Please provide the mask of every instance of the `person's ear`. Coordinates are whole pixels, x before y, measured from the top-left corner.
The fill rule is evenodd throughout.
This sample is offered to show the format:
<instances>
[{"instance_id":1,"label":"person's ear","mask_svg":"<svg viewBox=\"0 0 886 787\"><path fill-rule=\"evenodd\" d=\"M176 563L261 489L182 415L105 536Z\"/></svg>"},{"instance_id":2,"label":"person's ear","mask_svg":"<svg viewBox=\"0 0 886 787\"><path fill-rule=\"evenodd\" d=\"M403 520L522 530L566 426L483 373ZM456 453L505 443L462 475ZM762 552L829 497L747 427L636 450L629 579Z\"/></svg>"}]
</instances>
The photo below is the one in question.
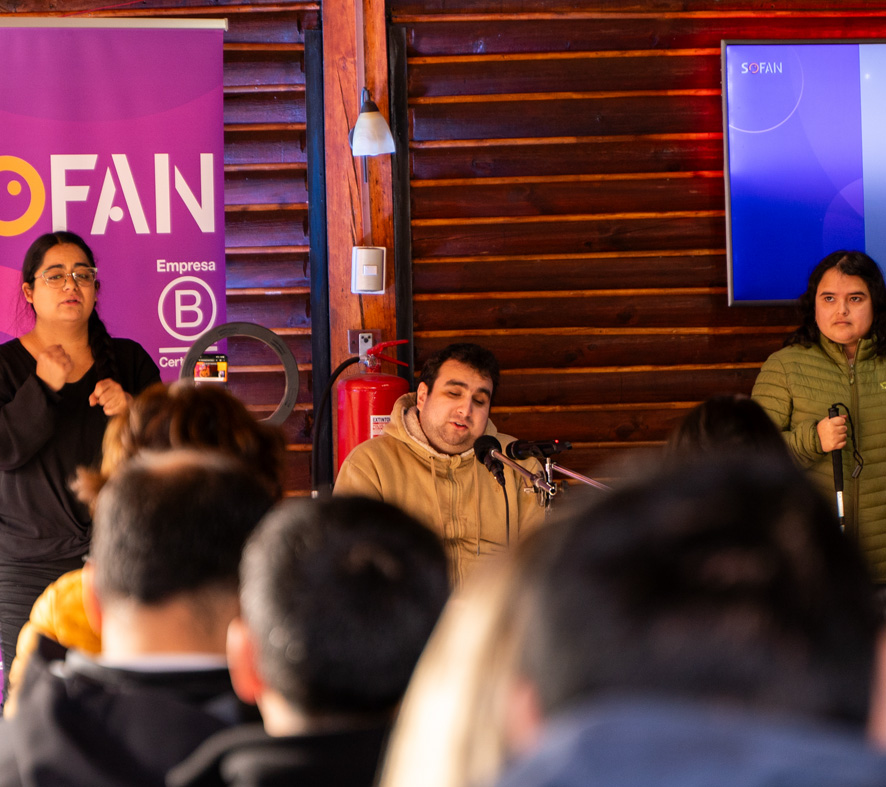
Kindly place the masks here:
<instances>
[{"instance_id":1,"label":"person's ear","mask_svg":"<svg viewBox=\"0 0 886 787\"><path fill-rule=\"evenodd\" d=\"M429 393L429 389L426 383L422 382L418 384L416 403L418 410L421 411L427 399Z\"/></svg>"},{"instance_id":2,"label":"person's ear","mask_svg":"<svg viewBox=\"0 0 886 787\"><path fill-rule=\"evenodd\" d=\"M28 284L27 282L23 282L21 286L22 292L26 301L29 303L33 303L33 289L32 285Z\"/></svg>"},{"instance_id":3,"label":"person's ear","mask_svg":"<svg viewBox=\"0 0 886 787\"><path fill-rule=\"evenodd\" d=\"M257 661L257 654L250 633L241 617L235 617L228 626L226 647L228 667L235 692L241 700L249 704L257 704L265 688L259 672Z\"/></svg>"},{"instance_id":4,"label":"person's ear","mask_svg":"<svg viewBox=\"0 0 886 787\"><path fill-rule=\"evenodd\" d=\"M875 654L874 674L871 689L870 709L868 723L868 737L874 746L882 750L886 750L886 630L881 629L877 639Z\"/></svg>"},{"instance_id":5,"label":"person's ear","mask_svg":"<svg viewBox=\"0 0 886 787\"><path fill-rule=\"evenodd\" d=\"M504 731L506 743L511 754L518 756L529 752L536 747L541 736L544 720L537 686L527 678L520 676L513 681L507 690L504 721L505 725Z\"/></svg>"},{"instance_id":6,"label":"person's ear","mask_svg":"<svg viewBox=\"0 0 886 787\"><path fill-rule=\"evenodd\" d=\"M102 622L102 612L101 603L95 589L95 571L94 566L91 560L87 559L81 572L81 591L86 618L95 633L100 634Z\"/></svg>"}]
</instances>

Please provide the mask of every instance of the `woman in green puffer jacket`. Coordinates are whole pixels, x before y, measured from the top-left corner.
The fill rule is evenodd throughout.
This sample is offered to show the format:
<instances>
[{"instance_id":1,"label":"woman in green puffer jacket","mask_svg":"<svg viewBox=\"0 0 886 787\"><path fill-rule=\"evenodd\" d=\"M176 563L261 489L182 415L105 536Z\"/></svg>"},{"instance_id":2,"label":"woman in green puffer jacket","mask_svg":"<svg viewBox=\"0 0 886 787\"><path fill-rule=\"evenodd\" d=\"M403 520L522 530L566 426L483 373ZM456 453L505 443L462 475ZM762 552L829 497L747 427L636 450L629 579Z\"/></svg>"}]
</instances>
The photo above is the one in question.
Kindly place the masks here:
<instances>
[{"instance_id":1,"label":"woman in green puffer jacket","mask_svg":"<svg viewBox=\"0 0 886 787\"><path fill-rule=\"evenodd\" d=\"M841 451L844 483L845 531L857 539L869 561L875 582L886 586L886 285L880 268L868 255L857 251L837 251L824 258L811 273L806 291L799 300L802 325L786 339L784 348L771 355L763 365L751 395L765 409L780 428L798 464L808 469L829 500L836 501L831 451ZM836 404L838 416L829 418L829 410Z\"/></svg>"}]
</instances>

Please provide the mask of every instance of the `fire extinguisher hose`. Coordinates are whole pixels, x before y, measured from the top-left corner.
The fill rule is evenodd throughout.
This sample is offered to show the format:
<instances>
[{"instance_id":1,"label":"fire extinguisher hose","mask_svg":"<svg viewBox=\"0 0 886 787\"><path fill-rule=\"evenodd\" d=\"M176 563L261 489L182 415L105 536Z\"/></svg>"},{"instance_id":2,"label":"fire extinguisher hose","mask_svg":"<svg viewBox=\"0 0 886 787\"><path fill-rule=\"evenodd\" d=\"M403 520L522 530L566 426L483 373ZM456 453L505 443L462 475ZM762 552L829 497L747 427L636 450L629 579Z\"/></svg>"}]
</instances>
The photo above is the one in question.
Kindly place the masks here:
<instances>
[{"instance_id":1,"label":"fire extinguisher hose","mask_svg":"<svg viewBox=\"0 0 886 787\"><path fill-rule=\"evenodd\" d=\"M319 492L317 479L319 474L319 462L318 451L320 430L319 426L325 416L333 386L340 375L346 368L359 362L360 356L354 356L341 363L332 373L320 399L312 431L312 451L311 462L312 498L319 497Z\"/></svg>"}]
</instances>

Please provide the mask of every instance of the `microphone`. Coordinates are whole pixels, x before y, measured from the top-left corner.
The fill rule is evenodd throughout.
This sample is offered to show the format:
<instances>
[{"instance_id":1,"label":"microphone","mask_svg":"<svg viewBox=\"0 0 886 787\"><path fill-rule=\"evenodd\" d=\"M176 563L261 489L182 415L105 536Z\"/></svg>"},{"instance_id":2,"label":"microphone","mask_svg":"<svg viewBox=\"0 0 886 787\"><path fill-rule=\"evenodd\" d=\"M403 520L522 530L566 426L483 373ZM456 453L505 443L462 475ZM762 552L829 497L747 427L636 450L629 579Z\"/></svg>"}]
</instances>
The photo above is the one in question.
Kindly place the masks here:
<instances>
[{"instance_id":1,"label":"microphone","mask_svg":"<svg viewBox=\"0 0 886 787\"><path fill-rule=\"evenodd\" d=\"M570 450L572 446L570 442L557 439L544 441L536 441L516 440L508 444L505 449L506 454L510 459L523 460L532 457L543 459L566 450Z\"/></svg>"},{"instance_id":2,"label":"microphone","mask_svg":"<svg viewBox=\"0 0 886 787\"><path fill-rule=\"evenodd\" d=\"M501 444L496 438L490 435L483 435L475 441L474 448L475 454L493 474L504 488L503 464L507 466L521 475L537 490L541 490L549 494L554 494L555 487L540 475L531 472L503 454L501 450ZM501 479L489 465L493 462L501 468Z\"/></svg>"},{"instance_id":3,"label":"microphone","mask_svg":"<svg viewBox=\"0 0 886 787\"><path fill-rule=\"evenodd\" d=\"M486 468L493 476L500 486L505 487L504 466L502 462L493 455L500 452L502 447L499 441L494 437L490 435L483 435L476 440L474 444L474 451L477 459L484 464Z\"/></svg>"},{"instance_id":4,"label":"microphone","mask_svg":"<svg viewBox=\"0 0 886 787\"><path fill-rule=\"evenodd\" d=\"M843 492L844 488L842 458L842 449L836 449L831 451L832 464L833 468L834 484L837 500L837 512L842 530L844 521L844 509ZM828 411L828 417L833 418L839 415L838 404L833 404Z\"/></svg>"}]
</instances>

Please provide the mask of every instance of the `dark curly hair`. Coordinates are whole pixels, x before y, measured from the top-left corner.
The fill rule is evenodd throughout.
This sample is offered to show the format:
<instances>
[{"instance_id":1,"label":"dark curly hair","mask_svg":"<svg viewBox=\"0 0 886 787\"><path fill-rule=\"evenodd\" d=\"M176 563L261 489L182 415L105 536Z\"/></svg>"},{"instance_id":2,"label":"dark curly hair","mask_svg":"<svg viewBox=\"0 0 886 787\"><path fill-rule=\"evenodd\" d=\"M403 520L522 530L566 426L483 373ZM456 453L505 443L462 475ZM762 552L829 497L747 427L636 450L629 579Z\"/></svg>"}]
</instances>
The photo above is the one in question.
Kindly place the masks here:
<instances>
[{"instance_id":1,"label":"dark curly hair","mask_svg":"<svg viewBox=\"0 0 886 787\"><path fill-rule=\"evenodd\" d=\"M819 262L810 274L807 289L799 299L798 305L801 323L800 327L786 338L784 346L799 344L803 346L811 346L819 341L820 333L815 317L816 296L819 285L825 273L833 267L846 276L857 276L865 282L870 293L873 312L873 321L869 337L875 340L875 355L886 355L886 284L881 270L876 262L868 255L859 251L838 250L828 255Z\"/></svg>"},{"instance_id":2,"label":"dark curly hair","mask_svg":"<svg viewBox=\"0 0 886 787\"><path fill-rule=\"evenodd\" d=\"M452 360L467 365L483 376L488 377L492 382L493 396L498 387L500 378L500 367L496 357L492 351L473 343L455 343L445 347L427 359L422 369L418 384L425 383L429 391L431 391L439 373L440 368L445 361Z\"/></svg>"},{"instance_id":3,"label":"dark curly hair","mask_svg":"<svg viewBox=\"0 0 886 787\"><path fill-rule=\"evenodd\" d=\"M43 263L46 253L55 246L68 244L76 246L84 253L91 267L96 267L94 255L87 243L77 234L64 230L42 235L33 242L26 252L22 268L22 282L33 288L37 272ZM119 372L110 335L94 307L88 321L88 337L90 348L100 379L107 378L119 380ZM96 294L100 287L100 282L96 280L95 285Z\"/></svg>"}]
</instances>

